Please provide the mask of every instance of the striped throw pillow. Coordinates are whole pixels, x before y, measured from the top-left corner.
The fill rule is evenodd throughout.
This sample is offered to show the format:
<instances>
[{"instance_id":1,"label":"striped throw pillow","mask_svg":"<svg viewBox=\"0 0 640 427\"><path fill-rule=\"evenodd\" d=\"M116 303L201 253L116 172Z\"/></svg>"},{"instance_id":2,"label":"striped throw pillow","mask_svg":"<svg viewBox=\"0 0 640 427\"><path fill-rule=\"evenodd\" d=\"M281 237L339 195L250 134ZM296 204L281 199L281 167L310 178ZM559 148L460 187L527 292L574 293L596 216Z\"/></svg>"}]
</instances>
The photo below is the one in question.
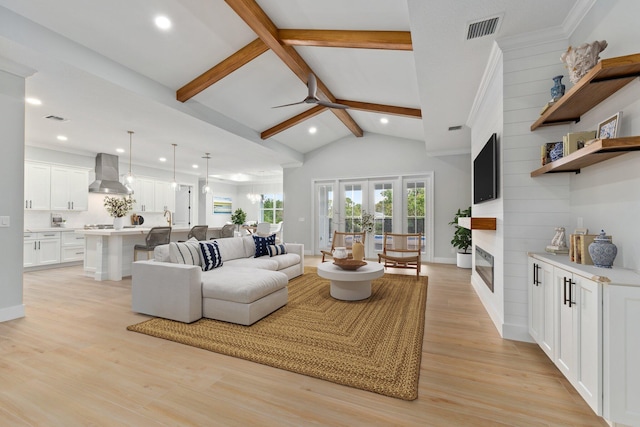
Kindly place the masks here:
<instances>
[{"instance_id":1,"label":"striped throw pillow","mask_svg":"<svg viewBox=\"0 0 640 427\"><path fill-rule=\"evenodd\" d=\"M201 265L201 261L199 253L199 249L197 241L194 242L188 241L183 243L173 242L169 242L169 256L172 263L191 265Z\"/></svg>"},{"instance_id":2,"label":"striped throw pillow","mask_svg":"<svg viewBox=\"0 0 640 427\"><path fill-rule=\"evenodd\" d=\"M256 248L255 253L255 258L269 254L268 247L270 245L275 245L275 233L267 237L262 237L254 235L253 236Z\"/></svg>"},{"instance_id":3,"label":"striped throw pillow","mask_svg":"<svg viewBox=\"0 0 640 427\"><path fill-rule=\"evenodd\" d=\"M222 259L217 242L215 240L210 242L199 242L202 265L202 271L208 271L220 267L223 265Z\"/></svg>"},{"instance_id":4,"label":"striped throw pillow","mask_svg":"<svg viewBox=\"0 0 640 427\"><path fill-rule=\"evenodd\" d=\"M286 249L284 244L280 244L278 245L269 245L268 248L269 256L271 257L279 255L286 254Z\"/></svg>"}]
</instances>

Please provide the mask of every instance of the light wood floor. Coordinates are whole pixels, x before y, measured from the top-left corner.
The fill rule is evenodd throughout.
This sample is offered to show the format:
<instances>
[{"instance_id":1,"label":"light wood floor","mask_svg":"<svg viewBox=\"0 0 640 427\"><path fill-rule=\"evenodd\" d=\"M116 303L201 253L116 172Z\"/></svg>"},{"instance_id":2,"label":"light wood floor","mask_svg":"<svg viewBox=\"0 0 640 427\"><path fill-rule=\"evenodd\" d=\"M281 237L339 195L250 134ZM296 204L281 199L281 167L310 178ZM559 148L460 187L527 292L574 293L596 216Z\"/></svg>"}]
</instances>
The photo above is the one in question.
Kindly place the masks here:
<instances>
[{"instance_id":1,"label":"light wood floor","mask_svg":"<svg viewBox=\"0 0 640 427\"><path fill-rule=\"evenodd\" d=\"M128 331L124 328L147 317L130 311L130 279L119 282L96 282L83 276L80 266L24 273L24 299L27 317L0 324L0 426L9 426L424 426L605 426L604 420L596 416L538 347L531 344L502 340L499 336L469 283L470 271L447 265L427 265L423 272L430 277L418 400L406 402ZM307 258L307 265L317 265L318 257Z\"/></svg>"}]
</instances>

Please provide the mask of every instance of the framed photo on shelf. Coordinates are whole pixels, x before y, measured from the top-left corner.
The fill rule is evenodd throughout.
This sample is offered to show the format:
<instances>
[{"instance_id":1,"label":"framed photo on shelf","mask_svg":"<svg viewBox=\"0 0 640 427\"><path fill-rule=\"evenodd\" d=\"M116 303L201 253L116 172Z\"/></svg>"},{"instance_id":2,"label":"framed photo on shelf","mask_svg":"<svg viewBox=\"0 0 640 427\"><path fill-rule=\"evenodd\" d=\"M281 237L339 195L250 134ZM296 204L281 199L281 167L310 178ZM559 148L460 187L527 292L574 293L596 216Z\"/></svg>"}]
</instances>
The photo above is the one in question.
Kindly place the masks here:
<instances>
[{"instance_id":1,"label":"framed photo on shelf","mask_svg":"<svg viewBox=\"0 0 640 427\"><path fill-rule=\"evenodd\" d=\"M623 112L619 112L602 122L598 124L597 137L599 139L603 139L616 138L620 124L622 113Z\"/></svg>"}]
</instances>

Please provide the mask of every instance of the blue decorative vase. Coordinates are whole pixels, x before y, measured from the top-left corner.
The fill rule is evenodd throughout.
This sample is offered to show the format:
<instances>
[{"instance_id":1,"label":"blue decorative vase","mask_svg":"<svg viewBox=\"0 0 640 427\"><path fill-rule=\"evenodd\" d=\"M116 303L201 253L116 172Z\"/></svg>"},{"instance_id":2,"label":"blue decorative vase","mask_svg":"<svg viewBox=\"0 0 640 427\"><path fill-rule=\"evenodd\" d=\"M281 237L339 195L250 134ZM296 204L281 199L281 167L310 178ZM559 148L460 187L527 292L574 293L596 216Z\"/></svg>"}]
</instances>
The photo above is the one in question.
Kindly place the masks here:
<instances>
[{"instance_id":1,"label":"blue decorative vase","mask_svg":"<svg viewBox=\"0 0 640 427\"><path fill-rule=\"evenodd\" d=\"M559 99L564 95L565 91L565 85L561 83L561 81L563 77L562 75L559 75L553 78L554 84L554 85L551 89L551 94L553 101L557 101Z\"/></svg>"},{"instance_id":2,"label":"blue decorative vase","mask_svg":"<svg viewBox=\"0 0 640 427\"><path fill-rule=\"evenodd\" d=\"M594 266L604 268L612 268L613 263L617 253L617 248L615 244L613 244L610 236L607 237L603 229L601 232L588 247L589 253L594 264Z\"/></svg>"},{"instance_id":3,"label":"blue decorative vase","mask_svg":"<svg viewBox=\"0 0 640 427\"><path fill-rule=\"evenodd\" d=\"M563 144L562 142L558 142L551 151L550 154L551 161L555 161L563 157Z\"/></svg>"}]
</instances>

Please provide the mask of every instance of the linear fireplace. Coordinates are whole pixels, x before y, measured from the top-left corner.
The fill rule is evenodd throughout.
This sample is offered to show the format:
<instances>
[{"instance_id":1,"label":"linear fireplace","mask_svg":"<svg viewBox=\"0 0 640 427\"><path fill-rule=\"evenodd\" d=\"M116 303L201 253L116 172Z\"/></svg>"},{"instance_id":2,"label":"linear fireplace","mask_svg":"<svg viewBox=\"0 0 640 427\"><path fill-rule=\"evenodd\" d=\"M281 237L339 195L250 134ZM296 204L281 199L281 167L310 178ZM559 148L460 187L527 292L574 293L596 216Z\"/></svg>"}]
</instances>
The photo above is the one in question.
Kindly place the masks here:
<instances>
[{"instance_id":1,"label":"linear fireplace","mask_svg":"<svg viewBox=\"0 0 640 427\"><path fill-rule=\"evenodd\" d=\"M476 245L475 258L475 268L477 273L483 280L489 289L494 293L494 284L493 280L494 276L494 257L486 251Z\"/></svg>"}]
</instances>

